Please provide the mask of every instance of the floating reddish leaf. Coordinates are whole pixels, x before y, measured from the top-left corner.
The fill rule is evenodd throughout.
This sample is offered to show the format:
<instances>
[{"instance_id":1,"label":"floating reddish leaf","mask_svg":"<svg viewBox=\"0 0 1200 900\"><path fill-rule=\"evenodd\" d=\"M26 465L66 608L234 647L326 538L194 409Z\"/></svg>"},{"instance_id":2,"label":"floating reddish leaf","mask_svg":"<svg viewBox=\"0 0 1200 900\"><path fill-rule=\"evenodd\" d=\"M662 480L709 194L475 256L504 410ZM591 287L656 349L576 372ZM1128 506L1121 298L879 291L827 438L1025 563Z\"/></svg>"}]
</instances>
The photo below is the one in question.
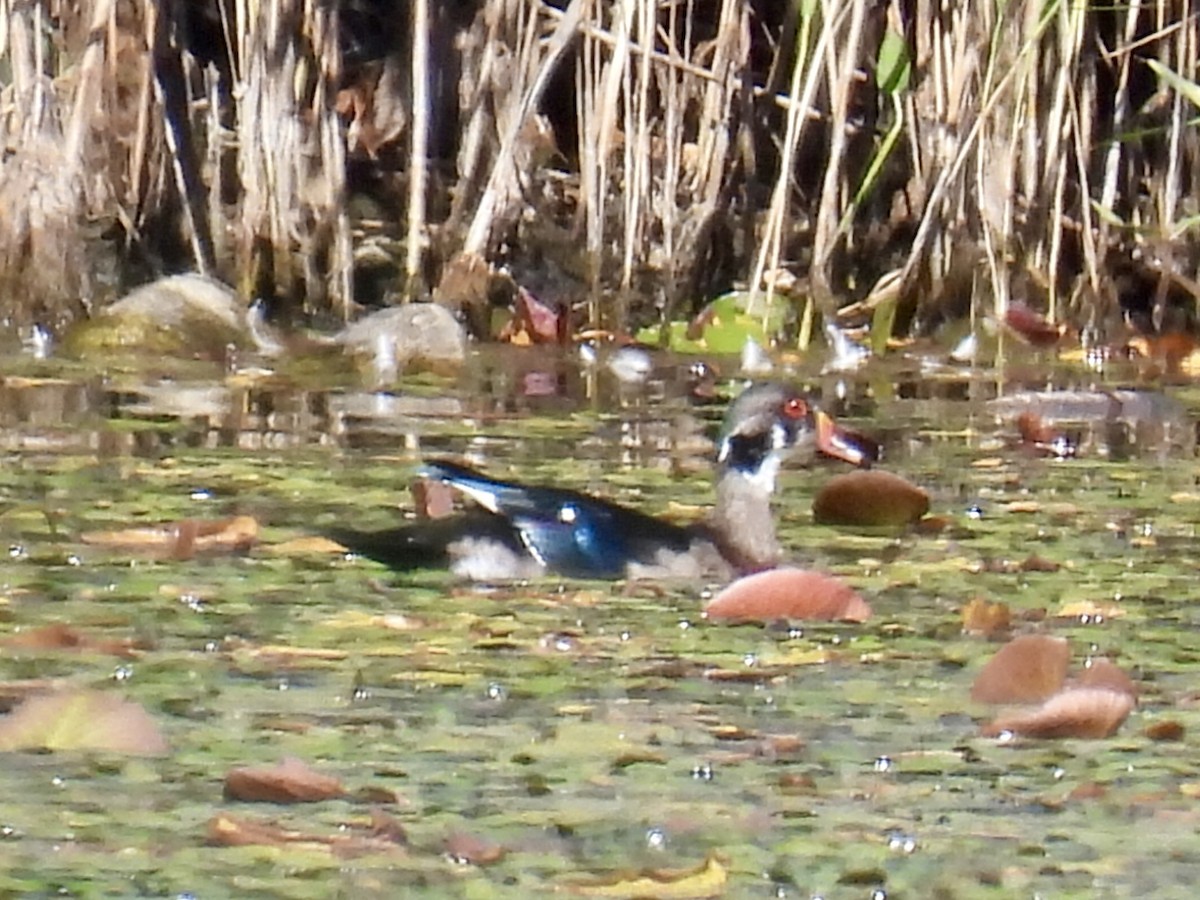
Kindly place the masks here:
<instances>
[{"instance_id":1,"label":"floating reddish leaf","mask_svg":"<svg viewBox=\"0 0 1200 900\"><path fill-rule=\"evenodd\" d=\"M756 573L738 579L721 591L706 607L705 614L710 619L765 621L785 619L864 622L871 616L871 608L851 587L833 576L794 568L779 568Z\"/></svg>"},{"instance_id":2,"label":"floating reddish leaf","mask_svg":"<svg viewBox=\"0 0 1200 900\"><path fill-rule=\"evenodd\" d=\"M424 519L434 519L447 517L453 513L455 508L455 490L444 482L426 478L420 478L413 481L411 488L417 516Z\"/></svg>"},{"instance_id":3,"label":"floating reddish leaf","mask_svg":"<svg viewBox=\"0 0 1200 900\"><path fill-rule=\"evenodd\" d=\"M997 718L982 729L983 735L994 737L1005 733L1032 738L1106 738L1115 733L1135 706L1134 698L1126 693L1103 688L1076 687L1057 693L1036 710L1015 712Z\"/></svg>"},{"instance_id":4,"label":"floating reddish leaf","mask_svg":"<svg viewBox=\"0 0 1200 900\"><path fill-rule=\"evenodd\" d=\"M168 745L157 725L143 707L111 693L93 690L67 690L53 693L33 696L25 700L11 713L0 720L0 750L102 751L142 756L159 756L168 753Z\"/></svg>"},{"instance_id":5,"label":"floating reddish leaf","mask_svg":"<svg viewBox=\"0 0 1200 900\"><path fill-rule=\"evenodd\" d=\"M1014 332L1032 346L1039 347L1051 347L1058 343L1066 332L1066 327L1061 324L1055 324L1023 304L1014 303L1009 306L1005 316L1005 324Z\"/></svg>"},{"instance_id":6,"label":"floating reddish leaf","mask_svg":"<svg viewBox=\"0 0 1200 900\"><path fill-rule=\"evenodd\" d=\"M81 540L85 543L126 551L147 553L158 558L189 559L199 554L232 553L248 551L258 540L258 522L248 515L218 520L204 520L190 519L153 527L128 529L104 532L88 532L81 535Z\"/></svg>"},{"instance_id":7,"label":"floating reddish leaf","mask_svg":"<svg viewBox=\"0 0 1200 900\"><path fill-rule=\"evenodd\" d=\"M839 475L830 480L818 491L813 503L814 518L818 523L857 526L902 526L918 521L929 510L929 496L923 489L892 473L878 470L860 470Z\"/></svg>"},{"instance_id":8,"label":"floating reddish leaf","mask_svg":"<svg viewBox=\"0 0 1200 900\"><path fill-rule=\"evenodd\" d=\"M1062 638L1038 634L1018 636L1003 646L979 672L972 687L971 696L974 701L990 703L1024 703L1041 701L1057 692L1065 681L1070 655L1068 643Z\"/></svg>"},{"instance_id":9,"label":"floating reddish leaf","mask_svg":"<svg viewBox=\"0 0 1200 900\"><path fill-rule=\"evenodd\" d=\"M1004 603L990 603L980 598L975 598L962 608L963 632L988 637L1007 633L1011 626L1011 614L1008 605Z\"/></svg>"},{"instance_id":10,"label":"floating reddish leaf","mask_svg":"<svg viewBox=\"0 0 1200 900\"><path fill-rule=\"evenodd\" d=\"M233 769L226 776L224 786L224 797L233 800L285 803L314 802L344 796L346 791L338 779L318 773L301 760L289 756L273 767L250 767Z\"/></svg>"},{"instance_id":11,"label":"floating reddish leaf","mask_svg":"<svg viewBox=\"0 0 1200 900\"><path fill-rule=\"evenodd\" d=\"M94 652L130 658L136 656L139 648L131 639L110 639L96 638L79 631L64 623L53 623L48 625L20 631L4 640L4 646L33 651L65 651Z\"/></svg>"}]
</instances>

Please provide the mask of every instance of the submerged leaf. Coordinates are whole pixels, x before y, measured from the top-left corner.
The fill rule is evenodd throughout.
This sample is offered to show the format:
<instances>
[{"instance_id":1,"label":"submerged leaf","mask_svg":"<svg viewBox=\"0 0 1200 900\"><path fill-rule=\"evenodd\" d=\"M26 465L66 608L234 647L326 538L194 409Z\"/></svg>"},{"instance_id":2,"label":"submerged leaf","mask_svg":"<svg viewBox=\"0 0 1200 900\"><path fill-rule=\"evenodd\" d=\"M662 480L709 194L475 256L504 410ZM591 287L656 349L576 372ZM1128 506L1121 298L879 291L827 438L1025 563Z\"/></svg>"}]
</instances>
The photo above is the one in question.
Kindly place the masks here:
<instances>
[{"instance_id":1,"label":"submerged leaf","mask_svg":"<svg viewBox=\"0 0 1200 900\"><path fill-rule=\"evenodd\" d=\"M109 654L129 658L136 656L139 648L131 639L107 639L93 637L66 624L60 622L20 631L3 640L4 646L31 651L53 651L60 650Z\"/></svg>"},{"instance_id":2,"label":"submerged leaf","mask_svg":"<svg viewBox=\"0 0 1200 900\"><path fill-rule=\"evenodd\" d=\"M367 834L360 834L340 832L334 835L323 835L298 831L271 820L224 815L215 816L208 821L206 828L208 844L221 847L256 846L281 847L289 846L330 852L340 857L352 857L369 853L392 852L403 849L406 840L401 829L398 833L373 812Z\"/></svg>"},{"instance_id":3,"label":"submerged leaf","mask_svg":"<svg viewBox=\"0 0 1200 900\"><path fill-rule=\"evenodd\" d=\"M698 900L718 896L724 892L728 878L726 867L711 853L702 865L684 870L656 870L639 873L621 875L608 879L584 883L578 882L565 885L568 891L581 896L636 899L641 898L656 898L660 900Z\"/></svg>"},{"instance_id":4,"label":"submerged leaf","mask_svg":"<svg viewBox=\"0 0 1200 900\"><path fill-rule=\"evenodd\" d=\"M169 747L158 726L142 706L110 693L93 690L68 690L29 697L10 714L0 720L0 750L102 751L143 756L158 756L166 754Z\"/></svg>"}]
</instances>

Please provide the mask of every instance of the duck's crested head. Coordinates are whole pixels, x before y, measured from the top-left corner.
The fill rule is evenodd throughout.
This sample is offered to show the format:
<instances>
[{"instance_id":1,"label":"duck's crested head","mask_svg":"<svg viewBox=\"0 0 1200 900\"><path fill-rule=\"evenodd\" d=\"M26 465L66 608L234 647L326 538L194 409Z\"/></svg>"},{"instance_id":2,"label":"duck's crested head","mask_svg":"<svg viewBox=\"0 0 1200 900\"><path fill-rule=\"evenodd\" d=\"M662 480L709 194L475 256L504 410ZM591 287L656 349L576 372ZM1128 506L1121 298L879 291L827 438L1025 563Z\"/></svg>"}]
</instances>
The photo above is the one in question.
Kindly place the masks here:
<instances>
[{"instance_id":1,"label":"duck's crested head","mask_svg":"<svg viewBox=\"0 0 1200 900\"><path fill-rule=\"evenodd\" d=\"M822 421L828 421L807 396L791 386L775 382L764 382L751 385L731 403L726 413L718 439L717 460L721 467L754 476L768 468L771 479L784 457L796 454L811 456L816 450Z\"/></svg>"}]
</instances>

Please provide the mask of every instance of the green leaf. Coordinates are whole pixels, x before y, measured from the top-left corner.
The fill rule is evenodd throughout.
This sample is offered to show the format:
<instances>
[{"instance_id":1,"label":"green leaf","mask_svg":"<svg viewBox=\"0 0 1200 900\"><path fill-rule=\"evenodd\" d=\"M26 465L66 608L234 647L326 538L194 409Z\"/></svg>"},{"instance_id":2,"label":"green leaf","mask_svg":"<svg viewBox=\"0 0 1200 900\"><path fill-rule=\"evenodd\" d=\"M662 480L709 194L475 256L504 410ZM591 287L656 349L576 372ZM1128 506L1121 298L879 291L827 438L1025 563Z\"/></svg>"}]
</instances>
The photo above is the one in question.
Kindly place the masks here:
<instances>
[{"instance_id":1,"label":"green leaf","mask_svg":"<svg viewBox=\"0 0 1200 900\"><path fill-rule=\"evenodd\" d=\"M1175 90L1195 106L1200 107L1200 85L1184 78L1172 70L1153 59L1146 59L1147 64L1164 83Z\"/></svg>"},{"instance_id":2,"label":"green leaf","mask_svg":"<svg viewBox=\"0 0 1200 900\"><path fill-rule=\"evenodd\" d=\"M879 48L876 69L876 77L877 85L882 92L889 94L900 93L908 88L911 80L911 60L907 43L901 34L888 29L884 35Z\"/></svg>"}]
</instances>

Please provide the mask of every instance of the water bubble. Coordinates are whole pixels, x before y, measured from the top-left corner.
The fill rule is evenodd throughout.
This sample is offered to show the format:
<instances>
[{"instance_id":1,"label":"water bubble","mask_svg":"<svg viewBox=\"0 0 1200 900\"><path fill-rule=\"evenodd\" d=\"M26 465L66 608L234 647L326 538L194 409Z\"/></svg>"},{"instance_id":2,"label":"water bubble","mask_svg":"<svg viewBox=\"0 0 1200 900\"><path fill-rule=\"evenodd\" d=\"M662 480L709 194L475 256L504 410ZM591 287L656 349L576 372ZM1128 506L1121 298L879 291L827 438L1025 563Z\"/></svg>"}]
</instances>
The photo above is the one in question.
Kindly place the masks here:
<instances>
[{"instance_id":1,"label":"water bubble","mask_svg":"<svg viewBox=\"0 0 1200 900\"><path fill-rule=\"evenodd\" d=\"M179 597L179 602L192 611L198 613L204 611L204 603L201 597L190 593L185 593Z\"/></svg>"},{"instance_id":2,"label":"water bubble","mask_svg":"<svg viewBox=\"0 0 1200 900\"><path fill-rule=\"evenodd\" d=\"M917 844L915 836L893 831L888 838L888 845L890 850L901 853L910 854L915 851Z\"/></svg>"}]
</instances>

